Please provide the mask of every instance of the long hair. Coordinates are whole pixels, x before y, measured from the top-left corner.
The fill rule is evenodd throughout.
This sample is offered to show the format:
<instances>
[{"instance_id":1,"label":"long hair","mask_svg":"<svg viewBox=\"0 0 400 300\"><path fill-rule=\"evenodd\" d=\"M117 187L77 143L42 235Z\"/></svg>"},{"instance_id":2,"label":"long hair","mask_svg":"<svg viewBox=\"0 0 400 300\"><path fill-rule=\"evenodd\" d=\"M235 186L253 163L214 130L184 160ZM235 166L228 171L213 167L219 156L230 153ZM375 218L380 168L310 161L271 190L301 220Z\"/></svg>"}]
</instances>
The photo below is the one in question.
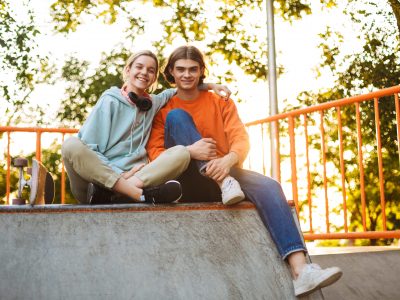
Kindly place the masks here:
<instances>
[{"instance_id":1,"label":"long hair","mask_svg":"<svg viewBox=\"0 0 400 300\"><path fill-rule=\"evenodd\" d=\"M205 77L205 73L206 67L204 58L200 50L193 46L180 46L172 52L168 59L167 63L164 68L163 74L166 80L171 83L175 83L175 78L171 75L170 70L172 70L177 60L184 59L189 59L195 61L199 63L200 67L203 71L200 77L199 84L202 84Z\"/></svg>"},{"instance_id":2,"label":"long hair","mask_svg":"<svg viewBox=\"0 0 400 300\"><path fill-rule=\"evenodd\" d=\"M122 74L122 78L124 83L129 79L128 70L136 60L137 59L141 56L148 56L152 58L153 58L156 63L156 68L155 73L156 75L154 83L149 87L150 92L151 91L156 87L159 74L159 64L158 60L156 56L152 51L148 50L142 50L131 55L126 62L125 66L124 66Z\"/></svg>"}]
</instances>

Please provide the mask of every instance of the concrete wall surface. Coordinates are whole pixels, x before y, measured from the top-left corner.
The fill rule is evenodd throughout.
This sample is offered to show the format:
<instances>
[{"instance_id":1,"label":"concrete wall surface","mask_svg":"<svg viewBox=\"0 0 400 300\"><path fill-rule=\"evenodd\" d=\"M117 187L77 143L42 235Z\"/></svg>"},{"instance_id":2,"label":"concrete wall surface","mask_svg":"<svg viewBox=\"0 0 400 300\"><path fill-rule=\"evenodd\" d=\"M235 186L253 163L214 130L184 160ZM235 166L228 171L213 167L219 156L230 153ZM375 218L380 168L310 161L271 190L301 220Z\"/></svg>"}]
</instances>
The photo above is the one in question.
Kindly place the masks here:
<instances>
[{"instance_id":1,"label":"concrete wall surface","mask_svg":"<svg viewBox=\"0 0 400 300\"><path fill-rule=\"evenodd\" d=\"M78 207L54 206L28 208L10 207L0 207L0 299L201 299L295 299L290 272L280 257L269 235L253 207L244 205L222 210L221 205L209 208L180 205L178 209L149 206ZM308 298L317 299L318 295Z\"/></svg>"},{"instance_id":2,"label":"concrete wall surface","mask_svg":"<svg viewBox=\"0 0 400 300\"><path fill-rule=\"evenodd\" d=\"M393 250L393 248L383 251L373 251L371 247L370 252L362 251L351 253L312 255L312 261L324 266L330 266L334 265L340 267L343 271L343 275L341 279L333 285L323 289L323 293L326 300L346 299L347 300L400 300L400 248Z\"/></svg>"}]
</instances>

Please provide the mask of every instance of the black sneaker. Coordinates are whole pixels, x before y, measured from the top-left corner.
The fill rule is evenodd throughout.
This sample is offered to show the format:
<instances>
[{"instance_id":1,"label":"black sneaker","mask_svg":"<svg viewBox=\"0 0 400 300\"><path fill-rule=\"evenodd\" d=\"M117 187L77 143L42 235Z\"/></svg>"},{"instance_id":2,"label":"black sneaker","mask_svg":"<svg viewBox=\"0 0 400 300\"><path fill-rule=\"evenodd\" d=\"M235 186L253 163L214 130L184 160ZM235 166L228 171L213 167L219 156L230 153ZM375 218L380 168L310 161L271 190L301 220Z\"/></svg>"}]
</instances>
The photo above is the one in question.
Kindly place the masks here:
<instances>
[{"instance_id":1,"label":"black sneaker","mask_svg":"<svg viewBox=\"0 0 400 300\"><path fill-rule=\"evenodd\" d=\"M133 203L133 201L129 198L116 193L110 190L93 183L89 183L88 185L87 194L87 203L91 205L114 204L129 203Z\"/></svg>"},{"instance_id":2,"label":"black sneaker","mask_svg":"<svg viewBox=\"0 0 400 300\"><path fill-rule=\"evenodd\" d=\"M170 180L163 184L155 187L143 188L143 194L141 197L141 201L151 203L170 203L179 200L182 196L182 190L181 185L178 181Z\"/></svg>"}]
</instances>

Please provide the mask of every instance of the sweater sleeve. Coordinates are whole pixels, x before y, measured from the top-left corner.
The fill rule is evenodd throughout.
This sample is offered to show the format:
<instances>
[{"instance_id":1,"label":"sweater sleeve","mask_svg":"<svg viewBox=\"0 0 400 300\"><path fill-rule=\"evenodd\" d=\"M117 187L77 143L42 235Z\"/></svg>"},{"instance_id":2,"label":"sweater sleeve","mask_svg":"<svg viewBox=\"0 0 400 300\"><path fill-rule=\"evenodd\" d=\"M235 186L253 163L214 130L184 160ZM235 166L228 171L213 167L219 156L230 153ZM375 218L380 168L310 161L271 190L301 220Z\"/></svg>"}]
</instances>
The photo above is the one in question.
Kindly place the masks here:
<instances>
[{"instance_id":1,"label":"sweater sleeve","mask_svg":"<svg viewBox=\"0 0 400 300\"><path fill-rule=\"evenodd\" d=\"M169 88L171 89L167 89L158 94L157 95L153 94L151 96L153 103L156 107L156 111L158 112L176 93L176 88Z\"/></svg>"},{"instance_id":2,"label":"sweater sleeve","mask_svg":"<svg viewBox=\"0 0 400 300\"><path fill-rule=\"evenodd\" d=\"M146 146L146 151L147 149L148 156L151 161L155 159L165 150L164 145L164 124L162 116L162 112L161 111L157 113L157 114L153 120L152 128L151 132L150 137Z\"/></svg>"},{"instance_id":3,"label":"sweater sleeve","mask_svg":"<svg viewBox=\"0 0 400 300\"><path fill-rule=\"evenodd\" d=\"M116 167L111 165L110 161L104 154L107 149L108 141L109 140L113 113L115 108L112 102L107 96L103 96L99 101L98 105L96 105L78 133L78 137L92 150L93 150L102 161L111 167L117 173L122 173L123 171Z\"/></svg>"},{"instance_id":4,"label":"sweater sleeve","mask_svg":"<svg viewBox=\"0 0 400 300\"><path fill-rule=\"evenodd\" d=\"M241 120L238 114L237 108L233 101L230 99L222 105L222 113L224 125L224 131L229 143L230 151L234 152L238 155L239 159L238 164L241 166L246 158L250 148L249 137L244 125Z\"/></svg>"}]
</instances>

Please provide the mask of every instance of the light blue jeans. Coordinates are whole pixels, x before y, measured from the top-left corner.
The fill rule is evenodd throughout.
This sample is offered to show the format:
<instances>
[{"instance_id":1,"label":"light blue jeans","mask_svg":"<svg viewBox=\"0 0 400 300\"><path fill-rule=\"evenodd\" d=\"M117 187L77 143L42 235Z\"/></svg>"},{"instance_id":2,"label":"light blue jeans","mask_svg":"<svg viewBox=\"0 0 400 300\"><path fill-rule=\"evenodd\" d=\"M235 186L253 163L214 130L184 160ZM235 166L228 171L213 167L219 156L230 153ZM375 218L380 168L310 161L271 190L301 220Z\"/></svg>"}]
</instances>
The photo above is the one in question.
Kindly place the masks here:
<instances>
[{"instance_id":1,"label":"light blue jeans","mask_svg":"<svg viewBox=\"0 0 400 300\"><path fill-rule=\"evenodd\" d=\"M262 221L269 231L273 239L282 258L285 259L289 254L300 251L307 251L295 223L280 183L271 178L252 171L246 170L241 168L233 167L231 170L230 175L238 181L247 199L251 201L256 207ZM178 179L181 183L183 190L183 201L192 202L216 201L221 199L221 192L217 184L212 180L200 174L199 169L207 163L203 161L192 160L188 168ZM189 146L202 138L195 125L191 116L185 111L181 109L174 109L169 112L166 119L165 130L165 149L178 145Z\"/></svg>"}]
</instances>

